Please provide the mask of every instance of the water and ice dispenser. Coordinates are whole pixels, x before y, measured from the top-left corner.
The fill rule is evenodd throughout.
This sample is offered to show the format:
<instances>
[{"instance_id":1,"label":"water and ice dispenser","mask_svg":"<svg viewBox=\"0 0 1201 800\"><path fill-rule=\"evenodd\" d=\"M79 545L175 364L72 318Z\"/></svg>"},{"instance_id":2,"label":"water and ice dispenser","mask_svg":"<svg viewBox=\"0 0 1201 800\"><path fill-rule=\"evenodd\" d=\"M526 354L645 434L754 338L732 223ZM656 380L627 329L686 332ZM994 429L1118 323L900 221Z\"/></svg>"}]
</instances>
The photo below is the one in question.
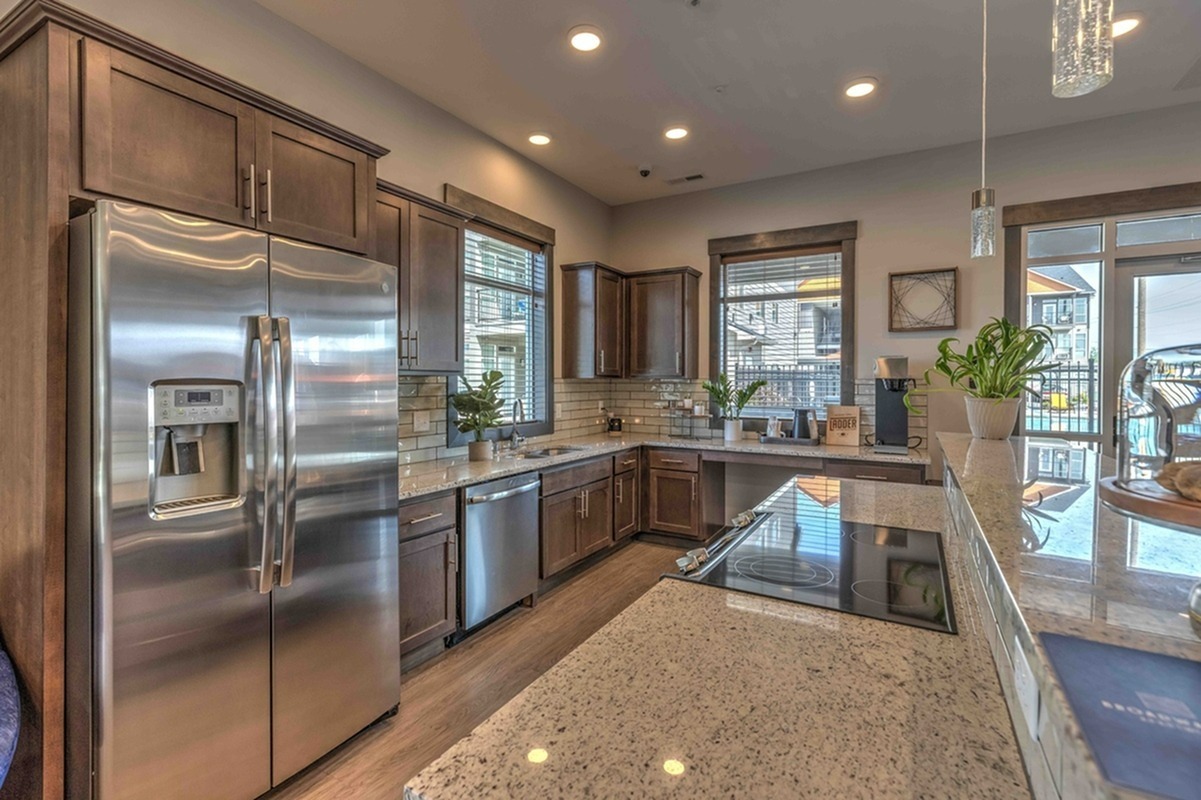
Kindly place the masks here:
<instances>
[{"instance_id":1,"label":"water and ice dispenser","mask_svg":"<svg viewBox=\"0 0 1201 800\"><path fill-rule=\"evenodd\" d=\"M154 453L151 474L151 497L152 515L163 517L187 515L238 504L244 499L245 491L240 454L243 450L242 385L235 383L171 383L153 384Z\"/></svg>"}]
</instances>

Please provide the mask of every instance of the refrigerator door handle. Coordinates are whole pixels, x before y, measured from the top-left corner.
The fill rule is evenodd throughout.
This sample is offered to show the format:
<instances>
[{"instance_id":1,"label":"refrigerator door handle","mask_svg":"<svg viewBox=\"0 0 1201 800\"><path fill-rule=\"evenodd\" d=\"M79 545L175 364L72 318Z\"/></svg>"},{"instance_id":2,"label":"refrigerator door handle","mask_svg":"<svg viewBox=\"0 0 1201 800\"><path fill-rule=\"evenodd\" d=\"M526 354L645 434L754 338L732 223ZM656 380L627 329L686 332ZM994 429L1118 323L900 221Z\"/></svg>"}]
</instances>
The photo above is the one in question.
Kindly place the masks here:
<instances>
[{"instance_id":1,"label":"refrigerator door handle","mask_svg":"<svg viewBox=\"0 0 1201 800\"><path fill-rule=\"evenodd\" d=\"M278 416L277 401L278 395L272 318L265 315L257 317L257 334L260 358L260 394L263 399L265 443L263 456L264 468L264 487L262 529L262 540L257 591L261 594L270 594L274 580L275 522L278 496L277 465L278 443Z\"/></svg>"},{"instance_id":2,"label":"refrigerator door handle","mask_svg":"<svg viewBox=\"0 0 1201 800\"><path fill-rule=\"evenodd\" d=\"M296 452L296 386L289 317L281 316L275 322L279 345L283 406L283 463L282 552L278 585L285 588L291 584L293 578L296 524L297 457Z\"/></svg>"}]
</instances>

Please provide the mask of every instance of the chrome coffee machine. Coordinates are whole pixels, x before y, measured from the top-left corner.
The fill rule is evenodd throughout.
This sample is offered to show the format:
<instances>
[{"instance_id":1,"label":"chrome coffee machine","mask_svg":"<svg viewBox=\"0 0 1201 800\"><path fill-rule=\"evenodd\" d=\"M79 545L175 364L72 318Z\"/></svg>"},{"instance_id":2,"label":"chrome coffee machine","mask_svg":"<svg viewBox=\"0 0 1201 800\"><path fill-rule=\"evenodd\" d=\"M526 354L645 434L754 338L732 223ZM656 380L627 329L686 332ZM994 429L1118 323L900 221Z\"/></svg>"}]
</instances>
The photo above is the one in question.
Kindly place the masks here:
<instances>
[{"instance_id":1,"label":"chrome coffee machine","mask_svg":"<svg viewBox=\"0 0 1201 800\"><path fill-rule=\"evenodd\" d=\"M874 368L875 382L875 418L874 451L879 453L905 455L908 451L909 434L908 429L909 420L908 410L904 403L904 398L909 389L917 384L908 374L908 358L898 356L884 356L876 359Z\"/></svg>"}]
</instances>

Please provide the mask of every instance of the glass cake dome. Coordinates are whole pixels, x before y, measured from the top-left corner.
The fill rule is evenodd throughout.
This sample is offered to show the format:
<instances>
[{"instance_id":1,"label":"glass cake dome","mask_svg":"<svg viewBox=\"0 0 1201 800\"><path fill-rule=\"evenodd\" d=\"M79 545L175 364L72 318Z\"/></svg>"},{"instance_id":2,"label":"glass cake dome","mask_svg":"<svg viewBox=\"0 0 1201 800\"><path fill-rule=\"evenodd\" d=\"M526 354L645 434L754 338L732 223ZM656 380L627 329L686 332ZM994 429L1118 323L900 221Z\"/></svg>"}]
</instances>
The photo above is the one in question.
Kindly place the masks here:
<instances>
[{"instance_id":1,"label":"glass cake dome","mask_svg":"<svg viewBox=\"0 0 1201 800\"><path fill-rule=\"evenodd\" d=\"M1118 471L1110 489L1129 496L1114 496L1114 492L1103 492L1104 498L1119 509L1191 529L1201 530L1201 344L1191 344L1148 352L1131 362L1122 373L1119 402Z\"/></svg>"}]
</instances>

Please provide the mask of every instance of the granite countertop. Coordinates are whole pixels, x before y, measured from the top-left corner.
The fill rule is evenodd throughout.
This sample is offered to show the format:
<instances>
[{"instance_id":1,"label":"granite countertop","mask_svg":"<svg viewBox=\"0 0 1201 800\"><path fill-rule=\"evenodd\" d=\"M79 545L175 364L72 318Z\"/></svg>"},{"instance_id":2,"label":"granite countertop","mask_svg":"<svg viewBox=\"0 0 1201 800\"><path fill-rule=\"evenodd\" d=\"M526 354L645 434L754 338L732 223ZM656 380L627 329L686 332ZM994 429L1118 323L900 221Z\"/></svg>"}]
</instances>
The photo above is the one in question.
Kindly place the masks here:
<instances>
[{"instance_id":1,"label":"granite countertop","mask_svg":"<svg viewBox=\"0 0 1201 800\"><path fill-rule=\"evenodd\" d=\"M1186 615L1188 591L1201 575L1201 536L1137 521L1109 509L1096 499L1097 481L1115 473L1115 462L1088 449L1061 440L1017 437L1005 442L975 440L968 435L940 433L946 463L964 493L1012 599L1030 633L1055 632L1126 647L1201 661L1201 639Z\"/></svg>"},{"instance_id":2,"label":"granite countertop","mask_svg":"<svg viewBox=\"0 0 1201 800\"><path fill-rule=\"evenodd\" d=\"M953 537L943 537L960 634L953 635L681 581L665 579L414 778L404 793L409 800L472 797L555 798L596 797L743 797L1004 798L1029 797L1029 790L977 611L963 582L964 556ZM946 530L945 503L937 487L817 479L827 486L806 491L807 499L842 520ZM534 764L527 756L537 749L545 750L546 760Z\"/></svg>"},{"instance_id":3,"label":"granite countertop","mask_svg":"<svg viewBox=\"0 0 1201 800\"><path fill-rule=\"evenodd\" d=\"M488 462L469 462L466 457L425 462L401 466L399 498L403 500L426 494L468 486L518 474L541 470L635 447L646 446L823 459L831 459L928 466L931 462L927 451L911 450L905 455L878 454L868 447L768 445L749 438L733 444L719 439L683 439L631 436L617 438L604 435L593 436L531 443L525 449L569 446L580 450L546 458L527 459L508 457L503 450L501 459Z\"/></svg>"}]
</instances>

